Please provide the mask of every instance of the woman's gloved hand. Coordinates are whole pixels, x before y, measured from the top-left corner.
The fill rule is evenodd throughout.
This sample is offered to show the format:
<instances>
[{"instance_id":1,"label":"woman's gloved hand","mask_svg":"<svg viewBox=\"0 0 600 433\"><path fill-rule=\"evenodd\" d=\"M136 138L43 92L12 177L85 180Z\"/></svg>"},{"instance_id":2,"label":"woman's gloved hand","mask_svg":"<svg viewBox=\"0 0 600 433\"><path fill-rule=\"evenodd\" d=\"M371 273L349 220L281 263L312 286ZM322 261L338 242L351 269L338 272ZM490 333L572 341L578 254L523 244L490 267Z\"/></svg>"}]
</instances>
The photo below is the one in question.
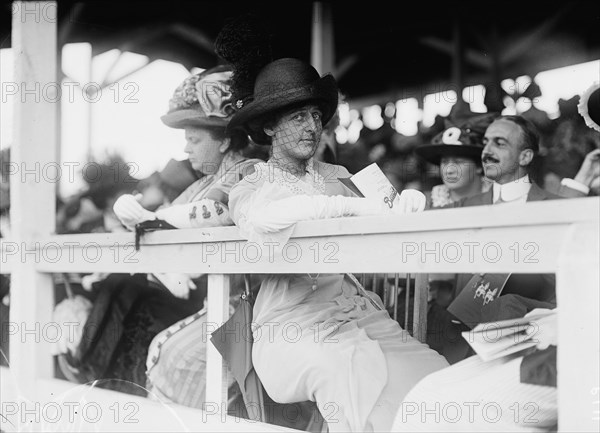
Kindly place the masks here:
<instances>
[{"instance_id":1,"label":"woman's gloved hand","mask_svg":"<svg viewBox=\"0 0 600 433\"><path fill-rule=\"evenodd\" d=\"M155 213L147 210L140 205L137 198L130 194L124 194L116 200L113 206L113 210L116 215L124 226L131 230L134 230L136 224L146 221L157 219ZM141 194L137 197L141 198Z\"/></svg>"},{"instance_id":2,"label":"woman's gloved hand","mask_svg":"<svg viewBox=\"0 0 600 433\"><path fill-rule=\"evenodd\" d=\"M426 203L426 199L425 195L421 192L415 189L404 189L399 195L398 199L394 201L394 206L392 207L392 211L397 214L403 214L421 212L424 210Z\"/></svg>"},{"instance_id":3,"label":"woman's gloved hand","mask_svg":"<svg viewBox=\"0 0 600 433\"><path fill-rule=\"evenodd\" d=\"M532 326L527 327L525 331L528 335L532 335L534 340L532 340L537 342L537 349L542 350L546 349L551 345L557 346L557 309L552 310L540 308L536 308L525 315L525 318L541 314L555 313L540 318L533 321Z\"/></svg>"}]
</instances>

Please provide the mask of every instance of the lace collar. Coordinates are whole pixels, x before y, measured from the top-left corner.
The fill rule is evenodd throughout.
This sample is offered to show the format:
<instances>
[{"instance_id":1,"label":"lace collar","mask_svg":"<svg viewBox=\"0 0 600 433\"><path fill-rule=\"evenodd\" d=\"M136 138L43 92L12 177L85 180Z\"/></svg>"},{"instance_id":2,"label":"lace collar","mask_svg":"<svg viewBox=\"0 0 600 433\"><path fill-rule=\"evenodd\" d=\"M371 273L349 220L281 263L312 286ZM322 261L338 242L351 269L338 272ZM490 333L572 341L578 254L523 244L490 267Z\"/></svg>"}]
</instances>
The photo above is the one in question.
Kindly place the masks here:
<instances>
[{"instance_id":1,"label":"lace collar","mask_svg":"<svg viewBox=\"0 0 600 433\"><path fill-rule=\"evenodd\" d=\"M271 160L266 163L256 164L261 166L266 171L262 174L267 176L267 181L276 183L280 186L286 188L291 191L296 195L306 195L325 194L325 182L323 176L319 173L315 167L316 163L312 157L307 161L306 168L306 175L299 177L282 168Z\"/></svg>"}]
</instances>

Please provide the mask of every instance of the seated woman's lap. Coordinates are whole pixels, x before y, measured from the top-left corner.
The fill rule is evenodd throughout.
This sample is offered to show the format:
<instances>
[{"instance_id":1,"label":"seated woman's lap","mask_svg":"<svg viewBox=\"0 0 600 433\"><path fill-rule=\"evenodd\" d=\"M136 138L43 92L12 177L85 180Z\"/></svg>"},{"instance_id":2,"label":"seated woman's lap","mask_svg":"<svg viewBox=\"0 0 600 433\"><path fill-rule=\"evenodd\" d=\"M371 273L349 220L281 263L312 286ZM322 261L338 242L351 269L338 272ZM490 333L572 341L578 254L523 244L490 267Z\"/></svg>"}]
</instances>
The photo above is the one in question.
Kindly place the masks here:
<instances>
[{"instance_id":1,"label":"seated woman's lap","mask_svg":"<svg viewBox=\"0 0 600 433\"><path fill-rule=\"evenodd\" d=\"M254 343L253 356L254 366L267 391L274 400L284 403L308 400L315 401L330 426L363 430L368 417L376 429L389 428L400 403L410 388L426 375L448 365L442 357L411 337L384 311L379 311L370 306L361 318L335 323L331 320L297 331L296 324L286 323L274 327L269 339L259 339Z\"/></svg>"}]
</instances>

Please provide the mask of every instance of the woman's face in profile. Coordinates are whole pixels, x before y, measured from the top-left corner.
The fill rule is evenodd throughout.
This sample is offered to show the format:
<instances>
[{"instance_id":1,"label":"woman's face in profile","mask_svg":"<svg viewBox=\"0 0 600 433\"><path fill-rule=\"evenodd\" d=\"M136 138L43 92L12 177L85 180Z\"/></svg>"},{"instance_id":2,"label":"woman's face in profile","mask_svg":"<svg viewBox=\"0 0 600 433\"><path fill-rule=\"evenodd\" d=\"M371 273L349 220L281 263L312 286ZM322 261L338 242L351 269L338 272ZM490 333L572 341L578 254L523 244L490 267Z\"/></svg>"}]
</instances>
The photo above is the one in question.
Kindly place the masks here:
<instances>
[{"instance_id":1,"label":"woman's face in profile","mask_svg":"<svg viewBox=\"0 0 600 433\"><path fill-rule=\"evenodd\" d=\"M289 110L279 116L272 126L265 128L265 132L272 137L273 149L289 157L300 160L306 160L312 157L315 153L319 144L323 128L322 123L322 113L319 107L313 104L309 104Z\"/></svg>"},{"instance_id":2,"label":"woman's face in profile","mask_svg":"<svg viewBox=\"0 0 600 433\"><path fill-rule=\"evenodd\" d=\"M460 189L472 183L479 174L480 170L476 162L471 159L462 157L447 156L441 158L440 169L440 174L444 184L450 189Z\"/></svg>"},{"instance_id":3,"label":"woman's face in profile","mask_svg":"<svg viewBox=\"0 0 600 433\"><path fill-rule=\"evenodd\" d=\"M223 159L224 155L222 151L224 147L224 142L215 138L208 129L200 127L186 127L185 130L186 145L184 150L188 155L189 160L193 169L207 175L216 173Z\"/></svg>"}]
</instances>

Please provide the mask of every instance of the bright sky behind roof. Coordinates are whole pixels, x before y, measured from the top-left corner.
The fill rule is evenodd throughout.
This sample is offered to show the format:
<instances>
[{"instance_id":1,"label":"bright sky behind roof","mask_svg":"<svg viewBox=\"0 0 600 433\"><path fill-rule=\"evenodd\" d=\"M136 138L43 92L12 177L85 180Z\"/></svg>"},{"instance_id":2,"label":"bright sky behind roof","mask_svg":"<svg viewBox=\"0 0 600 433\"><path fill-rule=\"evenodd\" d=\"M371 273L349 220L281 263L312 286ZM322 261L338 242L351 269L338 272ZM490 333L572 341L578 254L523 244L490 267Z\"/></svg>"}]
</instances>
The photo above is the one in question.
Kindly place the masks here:
<instances>
[{"instance_id":1,"label":"bright sky behind roof","mask_svg":"<svg viewBox=\"0 0 600 433\"><path fill-rule=\"evenodd\" d=\"M142 178L162 169L170 158L182 159L186 156L183 150L185 143L183 130L168 128L159 119L167 110L169 100L174 90L190 73L181 64L160 60L149 63L146 57L132 53L121 53L117 50L112 50L91 58L91 46L86 43L66 45L63 51L63 70L68 77L62 85L61 152L63 161L78 162L83 166L87 160L89 150L97 160L110 153L119 153L133 168L135 177ZM557 102L559 98L568 99L583 92L600 78L600 60L539 73L533 80L541 87L542 97L535 102L537 107L549 113L552 119L559 115ZM425 126L430 126L437 114L447 116L457 96L454 91L452 95L427 95L421 110L414 98L396 102L395 107L402 120L394 124L397 131L406 135L414 135L417 131L417 122L422 121ZM2 83L2 96L0 115L0 143L3 148L11 145L13 132L13 103L20 95L13 96L5 92L7 83L14 82L12 51L4 48L0 53L0 79ZM361 118L355 113L340 112L342 127L337 131L340 142L356 141L362 127L378 128L382 122L380 107L363 109ZM485 111L483 85L464 89L463 96L475 113ZM118 79L117 83L104 87L100 93L85 95L91 103L85 102L82 87L89 83L110 83ZM531 81L531 77L515 77L515 80L503 80L504 89L517 88L520 93ZM74 184L61 183L61 195L71 195L84 185L80 181ZM528 107L522 103L506 110L517 112L524 111ZM89 90L98 89L98 84L86 85Z\"/></svg>"}]
</instances>

